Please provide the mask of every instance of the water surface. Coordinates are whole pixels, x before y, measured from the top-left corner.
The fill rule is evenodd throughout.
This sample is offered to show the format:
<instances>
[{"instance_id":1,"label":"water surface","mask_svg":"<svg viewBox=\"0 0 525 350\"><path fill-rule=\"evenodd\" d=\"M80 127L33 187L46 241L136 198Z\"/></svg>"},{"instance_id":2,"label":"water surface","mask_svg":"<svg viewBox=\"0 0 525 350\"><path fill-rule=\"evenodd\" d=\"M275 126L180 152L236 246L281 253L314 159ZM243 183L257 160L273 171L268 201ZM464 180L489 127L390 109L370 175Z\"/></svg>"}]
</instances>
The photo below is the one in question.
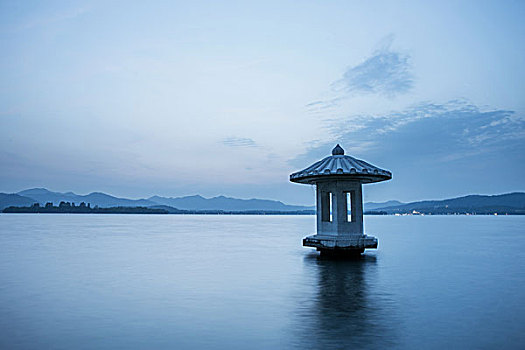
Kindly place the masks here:
<instances>
[{"instance_id":1,"label":"water surface","mask_svg":"<svg viewBox=\"0 0 525 350\"><path fill-rule=\"evenodd\" d=\"M189 349L352 348L456 348L517 349L525 347L525 217L461 216L432 216L419 217L369 216L365 218L366 232L379 238L379 249L369 251L358 261L334 261L319 259L315 251L301 246L301 239L315 230L314 216L239 216L2 214L0 222L0 348L104 349L115 348L138 349L165 348Z\"/></svg>"}]
</instances>

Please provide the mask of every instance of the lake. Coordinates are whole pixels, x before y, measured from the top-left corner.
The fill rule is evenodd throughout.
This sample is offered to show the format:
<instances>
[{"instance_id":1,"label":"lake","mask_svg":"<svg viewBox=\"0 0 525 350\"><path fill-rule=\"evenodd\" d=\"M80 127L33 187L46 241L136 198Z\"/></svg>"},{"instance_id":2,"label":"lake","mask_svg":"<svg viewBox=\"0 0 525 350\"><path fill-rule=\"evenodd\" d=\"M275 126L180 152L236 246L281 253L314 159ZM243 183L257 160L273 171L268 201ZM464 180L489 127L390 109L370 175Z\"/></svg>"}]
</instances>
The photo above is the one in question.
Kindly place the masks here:
<instances>
[{"instance_id":1,"label":"lake","mask_svg":"<svg viewBox=\"0 0 525 350\"><path fill-rule=\"evenodd\" d=\"M269 349L386 348L419 349L521 349L525 348L525 216L365 216L365 231L379 239L378 250L368 250L359 260L339 261L320 259L314 249L301 247L302 238L315 232L315 216L141 215L107 215L1 214L0 222L0 349Z\"/></svg>"}]
</instances>

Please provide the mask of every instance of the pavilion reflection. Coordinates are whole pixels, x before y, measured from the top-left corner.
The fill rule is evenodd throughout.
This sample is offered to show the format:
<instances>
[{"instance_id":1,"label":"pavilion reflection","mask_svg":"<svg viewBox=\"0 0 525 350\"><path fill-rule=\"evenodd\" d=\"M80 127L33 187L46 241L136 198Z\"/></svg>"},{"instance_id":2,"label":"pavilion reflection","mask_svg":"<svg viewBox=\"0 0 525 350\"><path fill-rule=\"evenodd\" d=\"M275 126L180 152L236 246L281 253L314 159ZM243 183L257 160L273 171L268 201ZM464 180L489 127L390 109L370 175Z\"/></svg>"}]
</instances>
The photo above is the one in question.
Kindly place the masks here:
<instances>
[{"instance_id":1,"label":"pavilion reflection","mask_svg":"<svg viewBox=\"0 0 525 350\"><path fill-rule=\"evenodd\" d=\"M394 346L392 309L385 304L385 300L378 296L378 291L373 289L378 285L373 282L377 280L377 258L373 255L363 255L353 259L339 260L325 259L316 255L306 255L304 263L308 273L314 275L311 296L314 298L308 301L308 306L302 310L302 318L301 333L298 338L299 345L308 348L348 348L361 347L368 348L389 347Z\"/></svg>"}]
</instances>

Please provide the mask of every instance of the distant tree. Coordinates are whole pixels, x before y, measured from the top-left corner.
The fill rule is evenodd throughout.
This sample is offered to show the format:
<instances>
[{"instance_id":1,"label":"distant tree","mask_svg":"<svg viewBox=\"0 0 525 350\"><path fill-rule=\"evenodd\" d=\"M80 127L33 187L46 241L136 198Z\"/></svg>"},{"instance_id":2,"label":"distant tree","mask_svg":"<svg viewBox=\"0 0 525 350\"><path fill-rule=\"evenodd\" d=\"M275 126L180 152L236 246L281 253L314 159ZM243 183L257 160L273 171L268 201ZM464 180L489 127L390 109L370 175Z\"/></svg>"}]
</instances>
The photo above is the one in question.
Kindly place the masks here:
<instances>
[{"instance_id":1,"label":"distant tree","mask_svg":"<svg viewBox=\"0 0 525 350\"><path fill-rule=\"evenodd\" d=\"M85 202L81 202L79 206L81 208L86 208L86 203Z\"/></svg>"},{"instance_id":2,"label":"distant tree","mask_svg":"<svg viewBox=\"0 0 525 350\"><path fill-rule=\"evenodd\" d=\"M87 206L88 208L92 208L90 206L90 203L88 203Z\"/></svg>"},{"instance_id":3,"label":"distant tree","mask_svg":"<svg viewBox=\"0 0 525 350\"><path fill-rule=\"evenodd\" d=\"M47 202L45 205L46 208L50 208L53 207L53 203L51 202Z\"/></svg>"},{"instance_id":4,"label":"distant tree","mask_svg":"<svg viewBox=\"0 0 525 350\"><path fill-rule=\"evenodd\" d=\"M40 206L40 204L38 203L34 203L32 206L32 207L37 208L41 207Z\"/></svg>"}]
</instances>

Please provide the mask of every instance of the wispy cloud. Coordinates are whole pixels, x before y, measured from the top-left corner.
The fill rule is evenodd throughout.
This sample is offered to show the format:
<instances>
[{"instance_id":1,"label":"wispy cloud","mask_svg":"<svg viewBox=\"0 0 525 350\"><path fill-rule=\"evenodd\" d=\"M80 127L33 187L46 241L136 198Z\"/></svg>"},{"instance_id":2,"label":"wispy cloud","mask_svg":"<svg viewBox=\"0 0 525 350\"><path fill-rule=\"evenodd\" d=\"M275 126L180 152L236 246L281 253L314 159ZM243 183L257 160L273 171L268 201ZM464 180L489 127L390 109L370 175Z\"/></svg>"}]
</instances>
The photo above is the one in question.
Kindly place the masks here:
<instances>
[{"instance_id":1,"label":"wispy cloud","mask_svg":"<svg viewBox=\"0 0 525 350\"><path fill-rule=\"evenodd\" d=\"M339 106L341 101L359 95L370 95L370 94L392 98L407 93L412 90L414 83L414 76L412 70L411 58L408 54L396 51L391 48L394 40L394 35L389 35L380 41L371 55L358 64L347 68L342 77L335 81L331 85L333 96L327 98L309 103L305 106L312 112L324 112L328 109Z\"/></svg>"},{"instance_id":2,"label":"wispy cloud","mask_svg":"<svg viewBox=\"0 0 525 350\"><path fill-rule=\"evenodd\" d=\"M525 151L525 119L513 111L500 109L482 110L478 107L465 101L455 100L443 104L433 103L421 103L401 111L393 112L386 115L366 115L352 116L342 120L327 120L332 140L317 145L304 154L291 161L293 165L303 165L311 161L318 159L320 155L326 155L336 142L346 146L350 154L363 155L381 158L386 154L393 158L417 159L428 158L435 162L445 163L452 160L478 156L488 153Z\"/></svg>"},{"instance_id":3,"label":"wispy cloud","mask_svg":"<svg viewBox=\"0 0 525 350\"><path fill-rule=\"evenodd\" d=\"M222 140L222 144L223 144L230 147L255 147L258 145L257 144L254 140L250 138L234 137L229 137Z\"/></svg>"},{"instance_id":4,"label":"wispy cloud","mask_svg":"<svg viewBox=\"0 0 525 350\"><path fill-rule=\"evenodd\" d=\"M387 49L383 49L373 54L363 62L346 70L341 79L334 83L333 87L351 94L366 93L370 93L383 95L391 97L408 92L413 86L413 76L411 71L410 56Z\"/></svg>"}]
</instances>

